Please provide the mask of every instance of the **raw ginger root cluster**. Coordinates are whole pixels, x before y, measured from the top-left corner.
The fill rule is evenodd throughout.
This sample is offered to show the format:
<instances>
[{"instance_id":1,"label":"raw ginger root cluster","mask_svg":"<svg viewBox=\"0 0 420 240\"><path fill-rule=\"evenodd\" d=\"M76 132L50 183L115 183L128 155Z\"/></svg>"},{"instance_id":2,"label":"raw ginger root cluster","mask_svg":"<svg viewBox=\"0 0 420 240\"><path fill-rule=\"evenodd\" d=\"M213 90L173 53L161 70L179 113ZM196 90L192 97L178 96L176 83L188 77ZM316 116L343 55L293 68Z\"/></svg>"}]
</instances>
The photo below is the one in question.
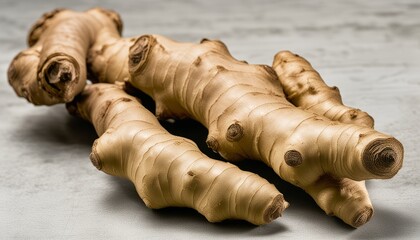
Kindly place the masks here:
<instances>
[{"instance_id":1,"label":"raw ginger root cluster","mask_svg":"<svg viewBox=\"0 0 420 240\"><path fill-rule=\"evenodd\" d=\"M204 39L199 43L183 43L158 35L146 35L130 38L121 38L121 18L114 12L97 8L81 13L65 10L48 13L33 28L30 35L30 48L17 55L9 69L9 82L18 94L33 103L47 105L66 102L70 112L92 122L100 138L93 144L91 162L99 169L109 174L128 178L133 182L140 196L148 207L159 208L170 206L193 207L210 221L219 221L230 218L243 219L258 225L271 222L289 205L274 186L255 174L243 171L230 164L208 158L189 140L171 135L159 125L158 119L193 118L209 129L206 144L228 161L259 160L268 165L284 180L304 189L327 214L336 216L353 227L358 227L368 222L374 212L364 181L370 179L388 179L397 174L403 163L403 146L396 138L373 129L373 118L363 111L345 106L337 87L329 87L306 59L287 51L276 53L272 66L251 64L235 59L221 41ZM118 87L122 83L129 84L153 98L156 104L155 117L141 106L139 102ZM53 35L70 28L65 39L55 43ZM58 59L48 63L45 58L58 56L62 45L67 46ZM85 87L87 75L93 83Z\"/></svg>"}]
</instances>

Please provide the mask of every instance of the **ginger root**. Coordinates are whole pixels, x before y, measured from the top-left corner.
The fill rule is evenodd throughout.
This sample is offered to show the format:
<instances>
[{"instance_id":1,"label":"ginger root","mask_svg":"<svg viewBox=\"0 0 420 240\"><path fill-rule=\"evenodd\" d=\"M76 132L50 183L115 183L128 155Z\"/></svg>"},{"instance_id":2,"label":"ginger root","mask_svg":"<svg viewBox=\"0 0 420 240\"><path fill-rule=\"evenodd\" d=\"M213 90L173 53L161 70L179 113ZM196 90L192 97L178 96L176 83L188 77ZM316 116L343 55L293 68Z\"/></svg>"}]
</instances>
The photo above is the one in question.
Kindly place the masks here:
<instances>
[{"instance_id":1,"label":"ginger root","mask_svg":"<svg viewBox=\"0 0 420 240\"><path fill-rule=\"evenodd\" d=\"M280 51L275 56L273 62L273 68L276 72L279 80L284 89L287 99L296 106L319 115L324 116L332 120L337 120L344 123L352 123L373 128L374 122L373 118L367 113L355 108L349 107L344 105L339 91L337 87L330 87L326 85L319 74L306 59L289 51ZM322 194L322 197L314 197L320 207L328 214L340 216L349 212L360 212L359 218L355 219L351 225L356 227L362 225L370 219L373 214L374 210L368 195L367 189L364 181L356 181L346 178L339 179L326 176L319 180L316 187L322 190L312 189L308 192L310 195ZM358 200L353 202L352 210L334 207L340 197L344 200L353 198Z\"/></svg>"},{"instance_id":2,"label":"ginger root","mask_svg":"<svg viewBox=\"0 0 420 240\"><path fill-rule=\"evenodd\" d=\"M51 105L59 103L70 102L76 95L82 91L86 83L86 64L87 52L104 26L112 25L117 31L121 31L122 27L122 23L117 13L107 10L99 8L95 8L82 13L64 9L58 9L43 15L32 27L29 34L28 41L29 48L19 53L12 61L8 70L8 77L10 85L13 87L18 96L23 97L35 105Z\"/></svg>"},{"instance_id":3,"label":"ginger root","mask_svg":"<svg viewBox=\"0 0 420 240\"><path fill-rule=\"evenodd\" d=\"M133 182L138 193L147 207L156 209L172 206L194 208L203 215L211 222L217 222L227 219L243 219L257 225L268 223L280 216L282 212L288 205L279 191L271 184L264 179L253 173L243 171L231 164L209 158L199 151L198 147L190 140L172 135L161 127L155 116L143 107L136 98L129 95L114 84L94 84L86 86L85 90L71 103L67 104L68 111L92 122L97 132L100 137L95 141L90 157L94 165L99 169L111 175L127 178Z\"/></svg>"},{"instance_id":4,"label":"ginger root","mask_svg":"<svg viewBox=\"0 0 420 240\"><path fill-rule=\"evenodd\" d=\"M243 159L260 159L272 168L281 178L305 190L329 213L337 216L347 223L355 227L363 225L372 215L369 199L365 188L357 183L346 179L359 181L373 178L384 179L393 177L402 166L403 148L400 142L391 136L376 131L371 128L353 124L340 123L297 108L287 101L273 69L263 65L251 65L234 59L229 53L225 45L219 41L204 40L199 44L179 43L158 35L146 35L138 38L130 49L129 62L130 83L154 98L156 102L156 114L160 117L190 117L196 119L209 129L207 143L213 150L218 152L225 158L232 161ZM324 200L330 191L332 197ZM369 206L360 210L359 206Z\"/></svg>"},{"instance_id":5,"label":"ginger root","mask_svg":"<svg viewBox=\"0 0 420 240\"><path fill-rule=\"evenodd\" d=\"M307 61L285 54L279 54L275 67L280 77L280 82L274 68L264 65L253 65L233 58L224 44L219 41L203 39L200 44L177 42L159 35L146 35L135 38L124 39L120 37L121 23L116 14L106 14L100 24L88 24L90 31L73 32L77 41L66 46L79 45L79 52L67 54L79 60L78 65L84 69L83 60L87 59L88 70L92 80L98 82L127 82L149 95L156 101L156 115L160 118L194 118L209 129L207 145L230 161L249 159L261 160L269 166L283 179L305 190L328 214L335 215L351 226L358 227L367 222L372 215L373 211L363 180L370 179L387 179L393 177L402 166L404 150L402 144L393 137L372 129L373 119L363 112L343 106L340 96L336 90L325 85L320 77ZM92 161L97 167L110 174L127 177L135 184L140 196L149 207L186 206L195 208L210 221L218 221L228 218L241 218L257 224L265 223L275 218L286 206L278 192L271 189L263 194L254 187L246 191L236 185L241 181L249 182L241 170L226 163L216 163L199 152L194 144L187 140L169 135L149 113L145 113L135 100L114 87L88 86L86 90L69 108L94 124L100 137L95 143L92 153ZM9 70L9 81L19 95L36 104L50 104L69 101L74 95L61 99L53 95L54 91L63 92L59 86L66 80L81 76L76 92L82 89L84 73L71 70L71 64L59 64L60 69L45 63L44 48L60 45L69 39L64 39L53 45L47 41L59 27L54 22L55 17L50 17L44 34L35 34L36 44L16 57ZM231 203L238 197L206 195L207 191L219 191L227 187L247 196L239 199L250 199L250 192L260 195L262 200ZM273 187L262 180L257 185L263 189ZM284 56L290 60L293 65L285 64ZM104 11L93 11L98 18ZM250 214L234 209L249 209ZM225 176L226 171L239 173ZM73 19L83 19L81 12L81 17L74 15ZM37 72L32 67L39 65ZM153 164L159 168L150 168Z\"/></svg>"},{"instance_id":6,"label":"ginger root","mask_svg":"<svg viewBox=\"0 0 420 240\"><path fill-rule=\"evenodd\" d=\"M152 97L156 102L156 115L160 118L180 118L189 117L197 120L209 129L207 141L208 146L228 160L253 159L261 160L271 167L283 179L307 191L328 214L335 215L354 227L361 226L369 220L373 211L366 189L360 180L376 178L389 178L395 175L402 166L403 148L400 142L393 137L360 125L339 123L297 108L287 101L274 71L271 67L263 65L252 65L233 59L223 42L204 39L200 44L176 42L159 35L145 35L137 38L127 54L127 40L111 39L112 45L103 45L108 51L98 51L91 59L100 58L102 62L120 62L120 81L128 81L134 86ZM112 82L112 78L108 77L104 72L105 67L93 65L93 76L102 76L101 81ZM128 56L129 61L128 70L125 61L118 61L112 54L111 48L118 48ZM95 45L100 49L101 43L96 41Z\"/></svg>"},{"instance_id":7,"label":"ginger root","mask_svg":"<svg viewBox=\"0 0 420 240\"><path fill-rule=\"evenodd\" d=\"M275 55L273 63L273 68L276 72L288 100L295 105L304 109L326 117L330 119L346 123L352 123L373 128L374 124L373 118L368 114L358 109L352 108L344 105L338 87L328 87L319 74L311 65L307 60L289 51L280 51Z\"/></svg>"}]
</instances>

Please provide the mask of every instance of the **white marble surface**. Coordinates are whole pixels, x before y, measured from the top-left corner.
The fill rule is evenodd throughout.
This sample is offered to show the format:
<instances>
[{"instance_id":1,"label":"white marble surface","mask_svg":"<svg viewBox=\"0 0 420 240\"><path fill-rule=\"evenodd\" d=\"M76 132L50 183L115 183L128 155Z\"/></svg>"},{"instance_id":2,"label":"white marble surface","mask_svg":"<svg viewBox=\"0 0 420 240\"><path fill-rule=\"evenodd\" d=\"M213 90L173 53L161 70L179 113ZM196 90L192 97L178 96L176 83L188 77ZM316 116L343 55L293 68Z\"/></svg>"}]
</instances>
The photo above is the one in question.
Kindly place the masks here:
<instances>
[{"instance_id":1,"label":"white marble surface","mask_svg":"<svg viewBox=\"0 0 420 240\"><path fill-rule=\"evenodd\" d=\"M382 1L277 1L273 0L249 1L200 1L196 0L172 1L82 1L0 0L0 222L0 239L138 239L233 238L290 239L413 239L420 234L419 152L420 90L420 2L416 0ZM66 7L83 10L95 6L101 6L117 10L121 14L125 24L124 36L152 33L163 34L178 40L197 41L203 37L221 39L226 43L235 57L254 63L271 64L273 54L282 48L292 50L310 60L329 84L339 86L346 103L366 110L374 116L378 130L392 134L403 142L405 149L404 167L394 179L369 181L368 187L376 212L369 223L355 231L335 218L326 216L304 192L283 182L263 165L244 163L241 167L254 170L275 184L291 204L282 217L268 225L256 227L240 221L231 221L212 225L193 210L179 209L150 210L145 207L129 182L106 175L94 169L88 158L92 142L97 136L89 124L69 116L63 106L35 107L16 97L7 81L6 73L9 62L21 50L26 47L26 34L31 24L43 13L57 7ZM199 141L203 141L206 131L197 125L197 134L190 136ZM191 123L181 123L175 126L168 125L175 133L186 134L179 127Z\"/></svg>"}]
</instances>

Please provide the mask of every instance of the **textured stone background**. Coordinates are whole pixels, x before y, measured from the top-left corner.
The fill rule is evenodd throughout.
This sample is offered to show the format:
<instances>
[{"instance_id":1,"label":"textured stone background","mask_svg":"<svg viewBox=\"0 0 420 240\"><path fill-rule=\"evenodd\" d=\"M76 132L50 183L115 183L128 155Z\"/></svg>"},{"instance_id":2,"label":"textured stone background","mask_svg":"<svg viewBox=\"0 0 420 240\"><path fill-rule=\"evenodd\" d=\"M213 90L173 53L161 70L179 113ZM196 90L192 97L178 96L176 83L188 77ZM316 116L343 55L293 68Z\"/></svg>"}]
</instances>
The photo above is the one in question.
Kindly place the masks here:
<instances>
[{"instance_id":1,"label":"textured stone background","mask_svg":"<svg viewBox=\"0 0 420 240\"><path fill-rule=\"evenodd\" d=\"M249 1L200 1L196 0L174 1L81 1L0 0L0 235L0 239L118 239L253 238L258 237L270 239L310 238L359 239L412 239L420 234L419 152L420 90L420 2L416 0L382 1L298 1L294 0L280 1L271 0ZM204 37L221 39L226 43L235 57L254 63L271 64L272 57L279 49L289 49L307 58L330 85L339 85L345 102L370 112L376 120L376 129L395 135L405 145L405 162L403 168L394 179L369 181L368 186L376 213L369 223L357 230L351 229L335 218L326 216L304 192L283 182L268 169L260 164L240 164L245 169L252 169L276 184L291 204L283 217L268 225L256 227L240 221L231 221L219 224L211 224L193 210L179 209L149 210L145 207L129 182L106 175L96 170L88 159L92 142L97 136L89 124L68 116L63 106L35 107L16 97L7 82L6 74L9 62L18 52L26 47L26 35L29 28L40 15L57 7L67 7L78 10L84 10L95 5L114 9L121 14L125 24L125 37L153 32L184 41L197 41ZM202 142L207 132L195 124L194 135L186 135ZM189 122L174 125L166 124L175 134L187 134L178 127L193 125Z\"/></svg>"}]
</instances>

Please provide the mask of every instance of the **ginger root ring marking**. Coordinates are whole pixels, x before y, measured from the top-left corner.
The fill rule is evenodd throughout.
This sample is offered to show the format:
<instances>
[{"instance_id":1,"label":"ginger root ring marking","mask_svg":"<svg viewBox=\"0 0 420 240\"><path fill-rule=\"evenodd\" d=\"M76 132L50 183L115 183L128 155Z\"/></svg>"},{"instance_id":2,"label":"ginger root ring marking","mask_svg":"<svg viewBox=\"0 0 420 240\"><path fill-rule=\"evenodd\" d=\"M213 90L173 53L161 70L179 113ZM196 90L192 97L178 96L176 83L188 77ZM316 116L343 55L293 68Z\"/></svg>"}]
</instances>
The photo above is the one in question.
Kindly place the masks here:
<instances>
[{"instance_id":1,"label":"ginger root ring marking","mask_svg":"<svg viewBox=\"0 0 420 240\"><path fill-rule=\"evenodd\" d=\"M75 74L74 73L74 69L71 63L70 63L66 61L55 61L50 64L47 68L47 73L46 78L49 83L52 84L60 82L68 82L73 80Z\"/></svg>"},{"instance_id":2,"label":"ginger root ring marking","mask_svg":"<svg viewBox=\"0 0 420 240\"><path fill-rule=\"evenodd\" d=\"M226 133L226 139L231 142L236 142L240 140L243 136L243 130L242 126L238 123L234 123L229 126Z\"/></svg>"},{"instance_id":3,"label":"ginger root ring marking","mask_svg":"<svg viewBox=\"0 0 420 240\"><path fill-rule=\"evenodd\" d=\"M149 41L149 37L145 36L141 36L137 41L137 45L133 45L134 49L131 50L130 59L131 64L134 65L135 65L141 62L141 60L145 58L147 56L145 56L148 50Z\"/></svg>"},{"instance_id":4,"label":"ginger root ring marking","mask_svg":"<svg viewBox=\"0 0 420 240\"><path fill-rule=\"evenodd\" d=\"M99 170L103 169L102 168L102 164L98 156L93 152L89 155L89 157L93 165Z\"/></svg>"},{"instance_id":5,"label":"ginger root ring marking","mask_svg":"<svg viewBox=\"0 0 420 240\"><path fill-rule=\"evenodd\" d=\"M289 150L285 153L284 157L286 164L290 166L295 167L301 165L303 161L302 157L300 153L301 152L299 152L295 150Z\"/></svg>"},{"instance_id":6,"label":"ginger root ring marking","mask_svg":"<svg viewBox=\"0 0 420 240\"><path fill-rule=\"evenodd\" d=\"M369 221L373 214L373 208L365 208L355 215L354 219L352 221L352 226L357 228L363 225L367 222Z\"/></svg>"},{"instance_id":7,"label":"ginger root ring marking","mask_svg":"<svg viewBox=\"0 0 420 240\"><path fill-rule=\"evenodd\" d=\"M219 144L217 140L213 137L209 137L206 142L207 146L213 150L215 152L217 152L219 148Z\"/></svg>"},{"instance_id":8,"label":"ginger root ring marking","mask_svg":"<svg viewBox=\"0 0 420 240\"><path fill-rule=\"evenodd\" d=\"M401 143L397 140L393 138L388 139L379 139L374 141L367 146L363 153L363 164L366 169L370 172L382 178L389 178L395 175L402 166L403 152L403 148Z\"/></svg>"}]
</instances>

